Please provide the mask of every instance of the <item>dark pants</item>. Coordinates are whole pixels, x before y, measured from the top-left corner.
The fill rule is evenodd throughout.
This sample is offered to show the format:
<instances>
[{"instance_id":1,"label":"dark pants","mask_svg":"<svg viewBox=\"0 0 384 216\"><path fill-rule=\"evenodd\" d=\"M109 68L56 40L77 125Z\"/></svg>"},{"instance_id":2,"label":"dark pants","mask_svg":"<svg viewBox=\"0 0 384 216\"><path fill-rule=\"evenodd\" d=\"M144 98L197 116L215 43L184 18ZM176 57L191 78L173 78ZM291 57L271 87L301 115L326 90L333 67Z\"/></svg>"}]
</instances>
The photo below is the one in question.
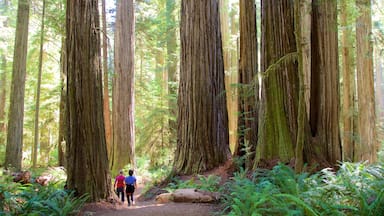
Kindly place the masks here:
<instances>
[{"instance_id":1,"label":"dark pants","mask_svg":"<svg viewBox=\"0 0 384 216\"><path fill-rule=\"evenodd\" d=\"M117 195L119 198L121 193L121 200L123 203L125 198L124 191L124 187L118 187L117 190Z\"/></svg>"},{"instance_id":2,"label":"dark pants","mask_svg":"<svg viewBox=\"0 0 384 216\"><path fill-rule=\"evenodd\" d=\"M128 206L129 205L131 204L131 200L133 205L133 195L135 188L133 185L127 185L126 188L126 194L128 202Z\"/></svg>"}]
</instances>

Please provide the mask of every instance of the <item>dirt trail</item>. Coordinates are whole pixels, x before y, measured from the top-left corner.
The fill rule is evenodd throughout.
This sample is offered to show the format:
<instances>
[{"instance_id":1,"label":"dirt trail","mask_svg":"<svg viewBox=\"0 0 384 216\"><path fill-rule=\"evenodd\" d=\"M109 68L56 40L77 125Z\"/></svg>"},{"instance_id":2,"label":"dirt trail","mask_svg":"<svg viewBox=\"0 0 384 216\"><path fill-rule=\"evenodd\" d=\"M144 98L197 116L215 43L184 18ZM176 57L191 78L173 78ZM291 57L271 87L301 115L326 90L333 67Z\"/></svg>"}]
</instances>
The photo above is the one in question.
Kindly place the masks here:
<instances>
[{"instance_id":1,"label":"dirt trail","mask_svg":"<svg viewBox=\"0 0 384 216\"><path fill-rule=\"evenodd\" d=\"M139 197L143 187L139 182L138 188L134 195L135 205L128 207L127 201L125 200L124 204L117 204L114 206L108 203L97 203L87 204L83 209L82 215L86 216L90 215L95 216L121 216L125 215L134 216L210 216L219 209L217 204L186 203L173 203L157 204L154 200L146 201L138 201L138 197Z\"/></svg>"}]
</instances>

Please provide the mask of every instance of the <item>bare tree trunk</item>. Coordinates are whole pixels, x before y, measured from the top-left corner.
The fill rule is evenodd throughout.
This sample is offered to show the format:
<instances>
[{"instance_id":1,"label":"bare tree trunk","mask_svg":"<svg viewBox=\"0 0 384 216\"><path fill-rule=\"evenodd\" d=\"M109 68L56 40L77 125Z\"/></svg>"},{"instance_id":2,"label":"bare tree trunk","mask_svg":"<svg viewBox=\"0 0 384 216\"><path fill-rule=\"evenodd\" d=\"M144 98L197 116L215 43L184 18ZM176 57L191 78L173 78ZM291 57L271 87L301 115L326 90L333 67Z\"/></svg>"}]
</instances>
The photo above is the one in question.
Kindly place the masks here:
<instances>
[{"instance_id":1,"label":"bare tree trunk","mask_svg":"<svg viewBox=\"0 0 384 216\"><path fill-rule=\"evenodd\" d=\"M76 190L80 195L89 194L91 202L109 198L112 193L111 188L111 179L108 166L108 162L103 114L102 83L102 79L100 47L100 31L98 8L98 0L68 0L66 10L66 39L68 87L67 98L67 124L68 128L67 141L67 182L68 188Z\"/></svg>"},{"instance_id":2,"label":"bare tree trunk","mask_svg":"<svg viewBox=\"0 0 384 216\"><path fill-rule=\"evenodd\" d=\"M355 143L356 149L354 156L354 161L366 160L372 163L376 161L378 145L376 138L376 130L375 126L376 120L375 112L374 89L373 62L373 47L371 39L372 29L371 6L371 0L357 0L356 3L360 13L356 21L356 40L357 54L356 58L357 72L358 121L359 141Z\"/></svg>"},{"instance_id":3,"label":"bare tree trunk","mask_svg":"<svg viewBox=\"0 0 384 216\"><path fill-rule=\"evenodd\" d=\"M224 65L223 60L220 27L220 23L219 4L218 0L204 1L198 1L182 0L181 15L181 57L180 80L178 103L179 107L178 124L178 140L174 164L175 172L179 174L184 174L197 173L211 169L225 162L230 155L228 140L228 117L226 105L224 74Z\"/></svg>"},{"instance_id":4,"label":"bare tree trunk","mask_svg":"<svg viewBox=\"0 0 384 216\"><path fill-rule=\"evenodd\" d=\"M5 168L10 168L12 167L18 170L21 170L22 162L23 132L24 104L26 69L26 63L28 39L29 8L29 0L18 0L18 6L16 30L13 67L11 90L8 124L7 141L5 161Z\"/></svg>"},{"instance_id":5,"label":"bare tree trunk","mask_svg":"<svg viewBox=\"0 0 384 216\"><path fill-rule=\"evenodd\" d=\"M301 172L303 167L304 161L304 149L306 138L306 128L308 121L307 115L306 96L306 92L308 88L306 85L306 78L311 72L311 8L312 0L299 0L295 2L295 23L296 41L298 56L299 87L298 117L298 123L296 144L295 155L295 172Z\"/></svg>"},{"instance_id":6,"label":"bare tree trunk","mask_svg":"<svg viewBox=\"0 0 384 216\"><path fill-rule=\"evenodd\" d=\"M135 147L134 109L134 31L135 27L134 4L134 0L119 0L117 4L117 14L115 40L115 71L113 95L113 153L111 159L112 171L116 172L120 169L129 164L134 167L135 165L134 153Z\"/></svg>"},{"instance_id":7,"label":"bare tree trunk","mask_svg":"<svg viewBox=\"0 0 384 216\"><path fill-rule=\"evenodd\" d=\"M254 151L256 150L258 134L259 90L259 86L257 73L258 65L257 35L256 12L256 7L253 1L244 0L240 0L240 49L239 72L239 82L240 84L239 91L238 112L239 110L238 125L239 131L237 144L234 155L241 157L246 156L245 160L247 168L253 168Z\"/></svg>"},{"instance_id":8,"label":"bare tree trunk","mask_svg":"<svg viewBox=\"0 0 384 216\"><path fill-rule=\"evenodd\" d=\"M103 29L102 33L103 43L102 51L103 61L103 96L104 118L105 126L106 142L107 146L108 156L110 156L112 149L112 129L110 115L110 104L109 91L108 64L108 45L107 26L106 17L105 0L102 0L102 25Z\"/></svg>"},{"instance_id":9,"label":"bare tree trunk","mask_svg":"<svg viewBox=\"0 0 384 216\"><path fill-rule=\"evenodd\" d=\"M352 161L354 153L354 139L355 133L353 129L354 121L354 112L355 108L354 104L355 98L354 99L355 91L355 76L353 60L354 53L353 52L353 32L349 26L353 24L348 21L352 16L349 7L348 9L348 4L352 4L347 0L342 0L341 3L341 17L342 37L341 39L342 49L342 63L343 85L343 99L342 110L343 132L342 136L343 138L343 160L348 161Z\"/></svg>"},{"instance_id":10,"label":"bare tree trunk","mask_svg":"<svg viewBox=\"0 0 384 216\"><path fill-rule=\"evenodd\" d=\"M38 75L37 80L36 99L35 110L34 131L34 144L32 154L32 164L34 168L36 168L37 160L37 155L39 140L39 123L40 103L40 99L41 83L42 71L43 59L44 37L45 31L44 32L45 7L45 0L43 0L42 17L40 37L40 47Z\"/></svg>"},{"instance_id":11,"label":"bare tree trunk","mask_svg":"<svg viewBox=\"0 0 384 216\"><path fill-rule=\"evenodd\" d=\"M297 65L294 58L296 54L296 45L294 31L294 6L293 1L287 0L275 1L263 0L262 5L261 18L262 16L261 27L262 40L261 45L261 71L263 71L263 80L260 107L259 120L258 141L256 153L255 167L264 165L259 163L268 160L277 160L287 162L294 158L294 152L297 134L297 115L298 93L298 82Z\"/></svg>"},{"instance_id":12,"label":"bare tree trunk","mask_svg":"<svg viewBox=\"0 0 384 216\"><path fill-rule=\"evenodd\" d=\"M66 61L67 63L66 56L66 44L64 36L62 39L61 57L60 60L61 65L61 69L60 73L61 73L60 79L61 85L60 106L59 128L58 145L58 160L59 166L66 166L65 148L67 140L66 133L67 135L67 127L68 129L66 117L67 119L67 109L66 105L67 101L67 68Z\"/></svg>"},{"instance_id":13,"label":"bare tree trunk","mask_svg":"<svg viewBox=\"0 0 384 216\"><path fill-rule=\"evenodd\" d=\"M312 41L311 45L312 51L311 68L312 72L311 79L311 95L310 122L313 139L311 147L312 151L312 159L319 163L321 167L324 166L334 165L341 160L341 147L339 131L339 77L338 54L337 19L337 0L324 1L320 0L314 0L312 6L312 13L313 17L312 22Z\"/></svg>"}]
</instances>

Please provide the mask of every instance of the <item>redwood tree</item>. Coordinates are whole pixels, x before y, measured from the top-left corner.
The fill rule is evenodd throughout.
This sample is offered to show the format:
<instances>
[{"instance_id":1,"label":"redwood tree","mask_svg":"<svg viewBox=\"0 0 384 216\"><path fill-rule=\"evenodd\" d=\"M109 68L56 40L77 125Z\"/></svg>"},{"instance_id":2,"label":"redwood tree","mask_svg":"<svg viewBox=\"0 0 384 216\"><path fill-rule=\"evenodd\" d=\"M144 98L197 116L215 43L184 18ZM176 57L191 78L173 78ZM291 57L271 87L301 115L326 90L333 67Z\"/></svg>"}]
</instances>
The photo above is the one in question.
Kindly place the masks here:
<instances>
[{"instance_id":1,"label":"redwood tree","mask_svg":"<svg viewBox=\"0 0 384 216\"><path fill-rule=\"evenodd\" d=\"M211 169L227 161L230 154L228 140L228 117L226 105L222 48L220 27L219 0L203 1L198 1L182 0L181 7L181 26L180 30L181 46L180 82L178 100L179 111L178 114L178 138L174 164L175 172L181 174L185 174L196 173Z\"/></svg>"},{"instance_id":2,"label":"redwood tree","mask_svg":"<svg viewBox=\"0 0 384 216\"><path fill-rule=\"evenodd\" d=\"M118 170L124 168L125 165L129 164L135 167L134 160L135 132L134 123L134 31L135 27L134 6L134 0L119 0L117 3L117 9L114 58L115 58L115 71L113 87L113 111L112 115L113 127L113 148L111 156L111 163L112 171L117 173Z\"/></svg>"},{"instance_id":3,"label":"redwood tree","mask_svg":"<svg viewBox=\"0 0 384 216\"><path fill-rule=\"evenodd\" d=\"M18 6L16 32L14 54L10 100L10 105L9 109L7 139L5 162L5 168L12 167L18 170L21 170L23 139L24 99L25 93L26 64L28 37L29 11L29 0L18 0Z\"/></svg>"},{"instance_id":4,"label":"redwood tree","mask_svg":"<svg viewBox=\"0 0 384 216\"><path fill-rule=\"evenodd\" d=\"M259 87L257 73L258 66L257 43L256 14L256 6L252 1L244 0L240 0L240 48L239 71L239 81L240 85L239 90L239 114L238 125L239 129L238 136L238 142L234 154L241 157L245 155L247 151L254 152L256 148L258 132L258 111L259 100L258 95ZM252 161L254 155L247 155L247 161ZM247 150L244 148L250 148Z\"/></svg>"},{"instance_id":5,"label":"redwood tree","mask_svg":"<svg viewBox=\"0 0 384 216\"><path fill-rule=\"evenodd\" d=\"M111 193L111 178L109 172L103 116L102 79L100 57L100 30L98 8L98 0L67 0L66 27L66 33L67 73L68 77L67 90L67 124L68 128L66 153L68 166L67 167L67 184L69 189L75 189L81 195L87 193L90 195L90 201L97 201L110 197Z\"/></svg>"}]
</instances>

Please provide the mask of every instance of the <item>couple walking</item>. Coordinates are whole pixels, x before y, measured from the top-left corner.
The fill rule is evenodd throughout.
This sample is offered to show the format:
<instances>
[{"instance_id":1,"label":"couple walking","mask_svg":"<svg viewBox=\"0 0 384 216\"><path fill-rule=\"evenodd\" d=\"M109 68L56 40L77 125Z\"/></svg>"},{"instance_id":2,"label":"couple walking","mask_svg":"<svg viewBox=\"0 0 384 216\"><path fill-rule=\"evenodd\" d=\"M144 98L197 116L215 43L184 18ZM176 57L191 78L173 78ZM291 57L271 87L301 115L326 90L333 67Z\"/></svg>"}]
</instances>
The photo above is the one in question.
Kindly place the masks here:
<instances>
[{"instance_id":1,"label":"couple walking","mask_svg":"<svg viewBox=\"0 0 384 216\"><path fill-rule=\"evenodd\" d=\"M129 170L129 176L124 177L123 172L124 171L120 171L118 176L115 179L114 187L119 198L121 195L121 200L124 204L125 195L124 197L124 188L127 198L128 202L128 206L130 206L132 202L132 206L133 204L133 194L135 190L136 186L137 188L136 179L134 175L133 177L133 170Z\"/></svg>"}]
</instances>

